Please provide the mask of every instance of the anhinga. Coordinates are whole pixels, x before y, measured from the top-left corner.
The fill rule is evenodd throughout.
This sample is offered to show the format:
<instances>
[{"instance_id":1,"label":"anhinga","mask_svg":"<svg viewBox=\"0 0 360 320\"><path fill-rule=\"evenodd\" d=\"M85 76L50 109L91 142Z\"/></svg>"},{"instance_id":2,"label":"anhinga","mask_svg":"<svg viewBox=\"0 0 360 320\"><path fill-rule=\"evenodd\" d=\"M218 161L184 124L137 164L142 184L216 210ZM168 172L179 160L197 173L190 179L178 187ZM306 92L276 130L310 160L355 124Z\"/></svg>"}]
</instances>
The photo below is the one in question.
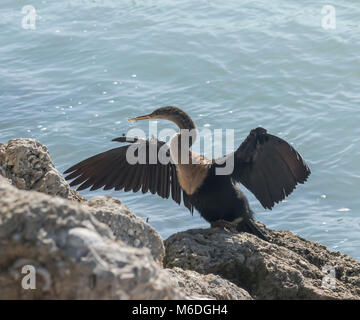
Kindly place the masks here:
<instances>
[{"instance_id":1,"label":"anhinga","mask_svg":"<svg viewBox=\"0 0 360 320\"><path fill-rule=\"evenodd\" d=\"M164 198L169 198L170 194L173 200L180 205L182 195L184 204L192 213L195 207L202 217L213 225L223 222L235 225L237 230L252 233L265 240L267 238L254 222L253 215L246 198L236 183L239 182L254 194L264 208L270 209L293 191L298 183L304 183L311 171L298 152L285 141L271 134L261 127L253 129L237 150L221 158L210 160L201 155L192 153L189 149L197 137L190 133L186 139L182 139L184 129L194 131L195 125L191 118L183 111L176 107L169 106L158 109L147 115L129 119L133 121L148 119L165 119L174 122L181 130L172 137L169 146L163 141L152 138L147 140L127 137L123 136L112 140L120 142L129 142L130 144L101 153L87 159L73 166L65 171L67 181L72 178L71 186L80 185L77 190L82 190L90 187L92 191L104 187L104 190L112 189L136 192L140 190L144 193L149 191ZM127 151L131 146L136 147L138 154L142 149L146 154L145 162L131 163L127 160ZM157 160L150 162L149 157L151 148L158 152L162 149L169 157L170 161L166 162ZM223 168L231 160L233 164L233 171L227 174L216 174L218 168ZM181 161L184 154L188 155L187 162Z\"/></svg>"}]
</instances>

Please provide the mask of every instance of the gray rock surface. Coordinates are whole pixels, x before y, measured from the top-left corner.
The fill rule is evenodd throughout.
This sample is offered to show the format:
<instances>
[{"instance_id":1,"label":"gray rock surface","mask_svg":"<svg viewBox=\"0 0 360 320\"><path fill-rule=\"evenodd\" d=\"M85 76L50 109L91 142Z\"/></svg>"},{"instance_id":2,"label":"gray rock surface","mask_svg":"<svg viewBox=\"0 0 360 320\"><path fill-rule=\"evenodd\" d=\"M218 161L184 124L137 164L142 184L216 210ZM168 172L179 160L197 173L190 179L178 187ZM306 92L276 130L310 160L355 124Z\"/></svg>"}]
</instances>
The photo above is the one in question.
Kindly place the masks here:
<instances>
[{"instance_id":1,"label":"gray rock surface","mask_svg":"<svg viewBox=\"0 0 360 320\"><path fill-rule=\"evenodd\" d=\"M325 246L305 240L289 232L270 230L259 224L271 240L269 244L248 233L235 233L220 229L199 229L178 233L166 240L166 249L164 258L164 245L161 238L151 226L136 216L115 197L95 197L88 201L71 188L54 166L46 147L33 139L16 139L0 146L0 299L196 299L360 299L360 263L348 256L337 252L329 252ZM32 265L36 268L37 290L24 290L20 284L25 275L20 272L24 265ZM326 267L334 268L334 279L330 278L325 272ZM167 270L162 269L162 259Z\"/></svg>"},{"instance_id":2,"label":"gray rock surface","mask_svg":"<svg viewBox=\"0 0 360 320\"><path fill-rule=\"evenodd\" d=\"M60 173L56 170L54 165L51 160L47 147L33 139L15 139L9 141L8 144L0 144L0 174L10 179L17 188L27 190L35 190L46 194L59 196L63 198L81 201L86 199L70 188L68 184Z\"/></svg>"},{"instance_id":3,"label":"gray rock surface","mask_svg":"<svg viewBox=\"0 0 360 320\"><path fill-rule=\"evenodd\" d=\"M86 202L85 198L70 187L66 180L63 177L55 168L51 160L48 150L44 145L37 141L32 139L16 139L8 141L8 144L0 144L0 174L10 179L13 185L20 189L31 190L35 190L43 193L81 202ZM161 264L164 256L164 247L163 242L159 234L147 223L133 214L119 199L108 197L95 197L85 203L92 209L91 211L97 219L109 226L115 235L116 239L121 240L134 247L140 248L145 247L150 248L152 254L155 260Z\"/></svg>"},{"instance_id":4,"label":"gray rock surface","mask_svg":"<svg viewBox=\"0 0 360 320\"><path fill-rule=\"evenodd\" d=\"M5 165L5 159L6 145L2 143L0 143L0 176L6 176Z\"/></svg>"},{"instance_id":5,"label":"gray rock surface","mask_svg":"<svg viewBox=\"0 0 360 320\"><path fill-rule=\"evenodd\" d=\"M145 247L150 249L154 259L161 264L165 253L164 245L161 237L151 226L142 219L133 214L125 205L123 205L119 199L107 196L99 196L91 199L86 203L91 209L91 211L98 220L108 225L117 239L123 241L127 244L137 248L141 248Z\"/></svg>"},{"instance_id":6,"label":"gray rock surface","mask_svg":"<svg viewBox=\"0 0 360 320\"><path fill-rule=\"evenodd\" d=\"M168 273L159 266L153 259L148 249L133 248L120 241L116 241L110 229L92 216L89 207L57 197L52 197L37 192L19 190L9 184L7 180L0 176L0 299L178 299L186 297L182 290L176 287L169 277ZM24 264L34 266L36 270L36 289L23 289L22 282L25 275L21 273Z\"/></svg>"},{"instance_id":7,"label":"gray rock surface","mask_svg":"<svg viewBox=\"0 0 360 320\"><path fill-rule=\"evenodd\" d=\"M179 267L186 270L193 270L203 274L216 274L234 283L248 291L256 299L360 299L360 263L346 255L329 251L323 246L303 239L289 232L283 231L273 231L266 228L266 232L271 238L271 243L262 240L253 235L245 233L235 233L217 228L212 229L195 229L175 234L165 241L166 252L164 266L168 268ZM334 267L336 277L332 280L325 272L324 267ZM258 225L264 229L264 225Z\"/></svg>"},{"instance_id":8,"label":"gray rock surface","mask_svg":"<svg viewBox=\"0 0 360 320\"><path fill-rule=\"evenodd\" d=\"M173 269L166 269L169 273L171 278L175 283L175 285L183 289L188 296L194 299L205 299L228 300L252 300L252 298L247 291L237 286L233 283L214 274L208 274L204 275L194 271L188 270L184 270L175 266Z\"/></svg>"}]
</instances>

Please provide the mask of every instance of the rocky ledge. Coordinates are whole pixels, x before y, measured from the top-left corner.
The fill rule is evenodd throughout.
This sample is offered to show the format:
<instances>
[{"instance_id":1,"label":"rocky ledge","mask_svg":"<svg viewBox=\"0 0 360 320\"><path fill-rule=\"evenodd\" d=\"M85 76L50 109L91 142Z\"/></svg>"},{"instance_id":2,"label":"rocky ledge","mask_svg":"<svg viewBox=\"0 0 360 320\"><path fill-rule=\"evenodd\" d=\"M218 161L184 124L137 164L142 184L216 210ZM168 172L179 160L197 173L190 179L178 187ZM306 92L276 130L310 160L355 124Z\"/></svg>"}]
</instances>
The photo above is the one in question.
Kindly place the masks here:
<instances>
[{"instance_id":1,"label":"rocky ledge","mask_svg":"<svg viewBox=\"0 0 360 320\"><path fill-rule=\"evenodd\" d=\"M260 224L272 241L265 242L250 234L231 232L225 229L194 229L172 235L164 244L160 236L150 225L134 214L118 199L110 197L97 197L87 200L71 188L54 166L46 147L33 139L16 139L0 146L0 299L236 299L240 300L261 299L360 299L360 263L345 254L330 251L324 246L301 238L289 232L269 230ZM36 277L35 288L29 290L24 282L27 275L26 266L34 268Z\"/></svg>"}]
</instances>

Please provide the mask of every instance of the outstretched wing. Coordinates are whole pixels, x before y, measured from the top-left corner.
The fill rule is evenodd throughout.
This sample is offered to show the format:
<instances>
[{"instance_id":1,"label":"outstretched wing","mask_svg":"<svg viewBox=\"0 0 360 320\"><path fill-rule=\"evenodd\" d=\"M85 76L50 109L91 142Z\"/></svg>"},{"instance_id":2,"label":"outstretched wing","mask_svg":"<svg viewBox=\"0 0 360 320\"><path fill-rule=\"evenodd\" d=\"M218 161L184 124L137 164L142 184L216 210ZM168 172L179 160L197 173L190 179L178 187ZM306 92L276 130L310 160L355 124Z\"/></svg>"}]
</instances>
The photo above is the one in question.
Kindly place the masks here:
<instances>
[{"instance_id":1,"label":"outstretched wing","mask_svg":"<svg viewBox=\"0 0 360 320\"><path fill-rule=\"evenodd\" d=\"M284 140L272 135L268 134L265 129L260 127L251 131L249 135L235 152L226 156L220 161L216 160L217 163L222 162L222 167L226 161L234 161L234 169L231 176L234 180L241 183L255 195L264 208L271 209L275 204L282 200L293 191L298 183L304 183L311 172L309 168L298 152Z\"/></svg>"},{"instance_id":2,"label":"outstretched wing","mask_svg":"<svg viewBox=\"0 0 360 320\"><path fill-rule=\"evenodd\" d=\"M169 156L169 149L165 142L154 139L148 140L133 138L123 137L112 139L114 141L131 143L130 144L101 153L84 160L67 169L63 174L69 174L64 178L67 180L75 179L69 185L74 186L80 185L76 190L82 190L91 187L90 191L96 190L103 187L107 190L111 189L137 192L141 190L143 194L149 191L153 194L157 193L160 197L169 198L170 192L174 201L180 204L182 190L179 184L175 165L170 161L159 161L158 155L161 147L164 156ZM132 155L141 161L136 163L133 160L129 162L127 157ZM192 211L191 205L184 198L184 203L187 208ZM151 152L155 157L151 158ZM133 149L129 150L130 146Z\"/></svg>"}]
</instances>

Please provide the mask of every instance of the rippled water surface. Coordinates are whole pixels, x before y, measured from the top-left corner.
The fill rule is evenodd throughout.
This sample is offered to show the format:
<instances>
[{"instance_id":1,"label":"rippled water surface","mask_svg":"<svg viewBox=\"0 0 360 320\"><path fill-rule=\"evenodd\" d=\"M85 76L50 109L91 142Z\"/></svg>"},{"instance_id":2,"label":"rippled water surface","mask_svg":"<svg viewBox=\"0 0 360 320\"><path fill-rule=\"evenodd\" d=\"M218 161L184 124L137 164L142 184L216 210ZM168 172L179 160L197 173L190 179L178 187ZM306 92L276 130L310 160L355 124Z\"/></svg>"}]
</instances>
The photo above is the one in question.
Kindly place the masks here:
<instances>
[{"instance_id":1,"label":"rippled water surface","mask_svg":"<svg viewBox=\"0 0 360 320\"><path fill-rule=\"evenodd\" d=\"M321 25L323 1L258 0L254 1L209 1L93 0L40 1L0 0L0 142L19 137L36 138L49 147L53 161L60 171L89 156L116 146L111 140L132 128L126 120L130 116L141 115L163 105L177 105L190 114L200 129L235 128L235 146L240 144L251 129L260 125L270 132L288 140L305 158L313 173L307 183L298 187L293 194L271 211L265 211L252 194L246 192L257 219L271 228L288 230L360 259L360 145L359 111L360 105L360 3L354 0L332 3L336 10L336 30L324 30ZM209 225L195 213L193 217L183 206L156 196L100 190L92 193L85 191L84 196L103 195L117 196L139 216L147 219L164 238L178 231ZM22 28L22 9L27 3L36 9L36 30ZM148 122L135 124L148 132ZM159 129L168 127L167 122L158 122Z\"/></svg>"}]
</instances>

